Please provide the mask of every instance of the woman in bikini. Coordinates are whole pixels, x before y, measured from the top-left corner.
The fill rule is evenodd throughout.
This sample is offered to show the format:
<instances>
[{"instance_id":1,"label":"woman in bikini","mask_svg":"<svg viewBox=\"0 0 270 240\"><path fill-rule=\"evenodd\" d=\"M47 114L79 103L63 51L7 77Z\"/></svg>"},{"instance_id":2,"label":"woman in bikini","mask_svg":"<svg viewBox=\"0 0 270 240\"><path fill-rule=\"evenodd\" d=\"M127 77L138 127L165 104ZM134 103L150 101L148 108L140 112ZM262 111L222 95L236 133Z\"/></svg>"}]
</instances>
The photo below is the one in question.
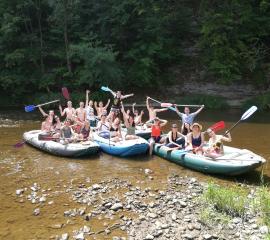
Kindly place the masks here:
<instances>
[{"instance_id":1,"label":"woman in bikini","mask_svg":"<svg viewBox=\"0 0 270 240\"><path fill-rule=\"evenodd\" d=\"M204 133L200 130L202 130L202 126L198 123L193 123L190 128L191 130L191 131L187 136L187 141L189 150L190 149L196 154L203 154L203 148L202 150L204 143Z\"/></svg>"}]
</instances>

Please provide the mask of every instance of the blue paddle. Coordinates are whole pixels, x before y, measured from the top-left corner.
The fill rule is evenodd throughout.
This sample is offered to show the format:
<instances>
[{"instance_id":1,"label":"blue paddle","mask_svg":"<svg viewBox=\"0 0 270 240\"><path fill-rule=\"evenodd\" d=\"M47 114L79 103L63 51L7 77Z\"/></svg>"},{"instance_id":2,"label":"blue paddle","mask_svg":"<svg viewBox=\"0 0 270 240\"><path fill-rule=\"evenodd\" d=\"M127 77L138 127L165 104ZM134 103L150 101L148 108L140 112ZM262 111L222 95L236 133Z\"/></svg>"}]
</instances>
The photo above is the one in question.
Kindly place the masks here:
<instances>
[{"instance_id":1,"label":"blue paddle","mask_svg":"<svg viewBox=\"0 0 270 240\"><path fill-rule=\"evenodd\" d=\"M31 105L25 106L25 112L32 112L33 111L38 107L46 105L57 102L60 100L55 100L53 101L52 101L45 103L37 105Z\"/></svg>"},{"instance_id":2,"label":"blue paddle","mask_svg":"<svg viewBox=\"0 0 270 240\"><path fill-rule=\"evenodd\" d=\"M110 88L103 86L102 85L101 90L108 92L113 92Z\"/></svg>"}]
</instances>

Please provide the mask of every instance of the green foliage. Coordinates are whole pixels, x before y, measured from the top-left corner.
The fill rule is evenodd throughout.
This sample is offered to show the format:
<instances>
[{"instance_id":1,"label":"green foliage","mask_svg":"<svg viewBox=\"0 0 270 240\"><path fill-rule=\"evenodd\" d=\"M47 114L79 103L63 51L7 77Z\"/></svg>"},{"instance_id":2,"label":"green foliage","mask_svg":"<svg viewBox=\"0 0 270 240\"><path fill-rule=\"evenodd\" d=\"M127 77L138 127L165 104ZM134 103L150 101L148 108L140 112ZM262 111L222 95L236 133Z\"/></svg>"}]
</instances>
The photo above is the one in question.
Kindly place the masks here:
<instances>
[{"instance_id":1,"label":"green foliage","mask_svg":"<svg viewBox=\"0 0 270 240\"><path fill-rule=\"evenodd\" d=\"M270 108L270 92L267 93L263 94L262 94L256 97L252 98L248 100L243 103L243 108L247 108L252 106L255 105L260 109L258 110L266 110Z\"/></svg>"},{"instance_id":2,"label":"green foliage","mask_svg":"<svg viewBox=\"0 0 270 240\"><path fill-rule=\"evenodd\" d=\"M264 63L269 61L268 49L269 45L270 27L270 6L269 2L264 0L256 1L216 1L204 0L201 4L201 34L200 45L203 52L202 58L208 66L209 70L218 76L221 82L226 83L230 83L248 77L256 81L254 77L254 73L259 72L265 76L269 70Z\"/></svg>"},{"instance_id":3,"label":"green foliage","mask_svg":"<svg viewBox=\"0 0 270 240\"><path fill-rule=\"evenodd\" d=\"M228 105L226 101L223 97L209 95L197 94L193 94L188 96L177 98L176 101L177 103L182 104L188 104L203 105L203 104L209 109L223 109L228 107Z\"/></svg>"},{"instance_id":4,"label":"green foliage","mask_svg":"<svg viewBox=\"0 0 270 240\"><path fill-rule=\"evenodd\" d=\"M248 199L247 197L248 193L245 189L238 187L226 187L228 188L221 187L217 185L211 184L209 184L207 189L204 193L204 198L212 204L213 204L218 211L225 213L231 216L239 216L243 217L245 213L245 208L248 204Z\"/></svg>"},{"instance_id":5,"label":"green foliage","mask_svg":"<svg viewBox=\"0 0 270 240\"><path fill-rule=\"evenodd\" d=\"M269 188L265 186L264 186L260 188L258 195L259 196L258 205L259 208L262 213L263 223L266 225L270 226L270 195Z\"/></svg>"}]
</instances>

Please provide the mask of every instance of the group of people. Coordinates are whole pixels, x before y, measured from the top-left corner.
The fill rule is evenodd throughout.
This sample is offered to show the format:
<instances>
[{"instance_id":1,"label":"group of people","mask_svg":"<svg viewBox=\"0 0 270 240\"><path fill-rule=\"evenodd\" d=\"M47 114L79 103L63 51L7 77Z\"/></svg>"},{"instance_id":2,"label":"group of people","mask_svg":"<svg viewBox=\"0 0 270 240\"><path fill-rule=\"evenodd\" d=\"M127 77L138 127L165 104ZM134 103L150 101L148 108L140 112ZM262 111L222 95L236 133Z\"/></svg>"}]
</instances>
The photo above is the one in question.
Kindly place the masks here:
<instances>
[{"instance_id":1,"label":"group of people","mask_svg":"<svg viewBox=\"0 0 270 240\"><path fill-rule=\"evenodd\" d=\"M169 110L166 108L155 108L150 102L150 97L146 97L146 105L149 115L149 119L144 125L142 119L145 111L138 111L135 107L135 102L132 106L132 110L125 110L123 100L134 95L132 94L124 95L119 91L115 92L111 91L113 98L112 105L109 112L110 99L109 98L105 106L102 101L97 103L88 98L90 91L87 89L85 102L80 102L77 109L73 108L71 101L68 101L66 108L62 109L61 105L59 106L60 116L56 116L52 109L46 114L40 106L39 109L45 119L42 123L41 130L53 138L61 140L61 142L66 143L77 141L93 140L92 130L95 130L101 137L110 139L110 141L118 142L119 141L139 138L135 134L136 126L143 126L146 128L151 128L151 137L149 140L149 154L152 155L153 147L155 143L163 144L172 149L183 149L191 151L195 154L200 154L214 158L221 156L223 153L223 148L222 141L231 142L231 136L228 132L227 136L216 135L213 129L209 128L206 132L209 136L208 145L205 144L205 134L202 130L202 126L198 123L193 123L195 117L204 109L204 104L196 111L191 113L189 107L185 107L183 112L180 112L177 105L173 105L174 110L181 119L182 122L180 132L177 124L172 124L171 130L165 135L162 134L162 128L167 124L167 120L162 120L157 117L158 113ZM126 129L123 134L122 127L122 120ZM60 117L65 118L64 123L61 122Z\"/></svg>"},{"instance_id":2,"label":"group of people","mask_svg":"<svg viewBox=\"0 0 270 240\"><path fill-rule=\"evenodd\" d=\"M154 118L149 120L146 124L150 124L153 120L149 151L151 156L154 144L157 143L163 144L172 149L181 149L209 157L214 158L220 157L224 154L223 145L223 141L230 142L232 141L230 133L227 133L226 136L222 135L217 135L213 129L209 128L205 131L207 132L209 138L207 143L205 140L205 132L202 132L202 125L197 122L193 123L195 117L201 112L205 105L202 105L196 112L190 113L190 109L187 107L184 108L184 113L180 112L176 105L174 105L174 109L180 118L181 117L182 126L180 132L176 123L172 124L171 130L164 136L161 129L167 124L167 120L162 120L158 118L155 114L157 110L155 111L151 108ZM163 110L165 109L159 109L159 111Z\"/></svg>"}]
</instances>

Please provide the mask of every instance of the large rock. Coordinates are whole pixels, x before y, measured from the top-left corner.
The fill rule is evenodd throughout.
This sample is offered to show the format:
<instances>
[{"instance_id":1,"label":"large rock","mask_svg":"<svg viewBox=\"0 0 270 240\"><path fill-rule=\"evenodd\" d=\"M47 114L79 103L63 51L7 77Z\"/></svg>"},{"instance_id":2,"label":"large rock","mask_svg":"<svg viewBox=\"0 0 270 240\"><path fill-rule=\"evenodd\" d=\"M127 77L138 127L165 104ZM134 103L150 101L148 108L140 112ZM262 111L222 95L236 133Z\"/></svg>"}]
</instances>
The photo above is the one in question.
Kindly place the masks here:
<instances>
[{"instance_id":1,"label":"large rock","mask_svg":"<svg viewBox=\"0 0 270 240\"><path fill-rule=\"evenodd\" d=\"M116 211L120 209L123 209L123 205L120 203L116 203L112 205L110 209L114 211Z\"/></svg>"}]
</instances>

